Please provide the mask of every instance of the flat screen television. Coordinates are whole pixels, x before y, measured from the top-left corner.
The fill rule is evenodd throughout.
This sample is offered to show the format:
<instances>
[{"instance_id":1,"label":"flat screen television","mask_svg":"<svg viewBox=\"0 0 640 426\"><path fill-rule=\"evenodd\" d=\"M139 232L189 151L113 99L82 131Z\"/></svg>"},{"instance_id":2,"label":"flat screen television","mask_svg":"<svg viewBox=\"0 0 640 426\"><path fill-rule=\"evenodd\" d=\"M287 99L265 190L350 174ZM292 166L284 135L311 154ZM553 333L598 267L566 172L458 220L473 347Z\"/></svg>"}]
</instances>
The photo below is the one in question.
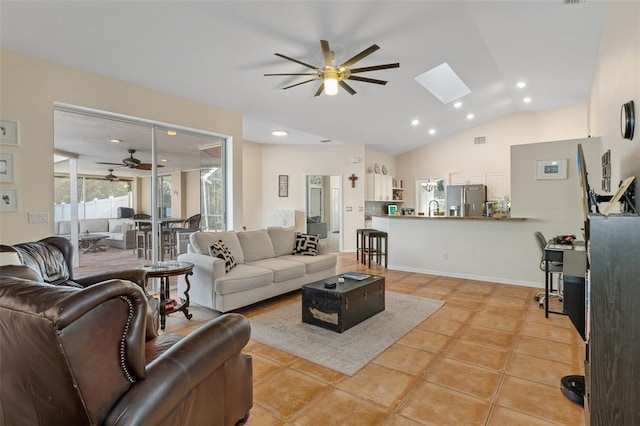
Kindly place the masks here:
<instances>
[{"instance_id":1,"label":"flat screen television","mask_svg":"<svg viewBox=\"0 0 640 426\"><path fill-rule=\"evenodd\" d=\"M590 200L589 202L590 190L587 178L587 172L583 149L581 144L578 144L577 155L577 163L581 188L582 205L583 209L585 224L587 220L587 216L589 212Z\"/></svg>"}]
</instances>

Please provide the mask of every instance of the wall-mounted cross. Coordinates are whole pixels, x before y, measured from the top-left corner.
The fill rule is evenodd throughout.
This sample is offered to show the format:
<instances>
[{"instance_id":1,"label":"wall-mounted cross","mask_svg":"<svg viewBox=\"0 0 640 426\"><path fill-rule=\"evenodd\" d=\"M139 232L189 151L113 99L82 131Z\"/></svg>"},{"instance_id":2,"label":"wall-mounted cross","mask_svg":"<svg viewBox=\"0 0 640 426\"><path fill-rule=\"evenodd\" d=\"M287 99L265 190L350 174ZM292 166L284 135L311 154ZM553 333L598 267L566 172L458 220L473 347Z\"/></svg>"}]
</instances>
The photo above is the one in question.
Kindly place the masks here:
<instances>
[{"instance_id":1,"label":"wall-mounted cross","mask_svg":"<svg viewBox=\"0 0 640 426\"><path fill-rule=\"evenodd\" d=\"M351 180L352 184L352 188L355 188L355 181L359 178L354 174L353 174L347 179Z\"/></svg>"}]
</instances>

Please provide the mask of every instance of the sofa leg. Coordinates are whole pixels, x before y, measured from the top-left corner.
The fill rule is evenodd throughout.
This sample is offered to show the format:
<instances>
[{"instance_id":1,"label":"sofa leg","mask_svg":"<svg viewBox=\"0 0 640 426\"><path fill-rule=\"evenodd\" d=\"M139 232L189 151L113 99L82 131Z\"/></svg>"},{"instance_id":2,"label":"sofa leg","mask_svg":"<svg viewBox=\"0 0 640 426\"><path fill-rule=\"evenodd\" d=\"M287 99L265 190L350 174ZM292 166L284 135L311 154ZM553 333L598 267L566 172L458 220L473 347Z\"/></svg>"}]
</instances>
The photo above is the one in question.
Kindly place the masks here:
<instances>
[{"instance_id":1,"label":"sofa leg","mask_svg":"<svg viewBox=\"0 0 640 426\"><path fill-rule=\"evenodd\" d=\"M237 426L241 426L245 425L249 417L250 413L248 410L235 424Z\"/></svg>"}]
</instances>

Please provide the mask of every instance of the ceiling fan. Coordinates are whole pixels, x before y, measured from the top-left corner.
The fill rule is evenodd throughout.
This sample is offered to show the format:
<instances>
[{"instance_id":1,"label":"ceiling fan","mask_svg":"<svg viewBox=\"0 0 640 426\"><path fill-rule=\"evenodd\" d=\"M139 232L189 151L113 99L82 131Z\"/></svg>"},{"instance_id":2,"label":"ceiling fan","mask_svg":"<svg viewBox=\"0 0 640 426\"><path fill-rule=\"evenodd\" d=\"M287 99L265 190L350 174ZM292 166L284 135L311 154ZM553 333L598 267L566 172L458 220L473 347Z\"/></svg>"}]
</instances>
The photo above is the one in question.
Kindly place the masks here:
<instances>
[{"instance_id":1,"label":"ceiling fan","mask_svg":"<svg viewBox=\"0 0 640 426\"><path fill-rule=\"evenodd\" d=\"M96 164L113 165L115 166L126 167L133 169L148 170L152 169L152 163L143 163L132 155L137 151L134 149L128 149L128 153L130 154L130 157L124 158L121 163L103 162L96 162ZM162 165L157 165L157 167L165 167Z\"/></svg>"},{"instance_id":2,"label":"ceiling fan","mask_svg":"<svg viewBox=\"0 0 640 426\"><path fill-rule=\"evenodd\" d=\"M119 181L119 177L113 174L114 169L108 169L109 173L108 175L104 176L104 179L109 181L112 182Z\"/></svg>"},{"instance_id":3,"label":"ceiling fan","mask_svg":"<svg viewBox=\"0 0 640 426\"><path fill-rule=\"evenodd\" d=\"M322 81L314 96L318 96L324 91L328 95L334 95L338 93L338 85L352 95L357 93L345 80L358 81L375 84L386 85L387 81L358 76L353 74L399 67L399 63L395 63L357 68L349 68L354 64L378 50L379 46L375 44L364 50L348 60L339 65L333 65L334 54L331 50L328 41L324 40L320 40L321 47L324 59L324 66L314 66L279 53L275 53L276 56L295 62L306 67L314 70L313 72L303 73L287 73L265 74L263 76L314 76L314 78L284 87L284 90L317 80Z\"/></svg>"}]
</instances>

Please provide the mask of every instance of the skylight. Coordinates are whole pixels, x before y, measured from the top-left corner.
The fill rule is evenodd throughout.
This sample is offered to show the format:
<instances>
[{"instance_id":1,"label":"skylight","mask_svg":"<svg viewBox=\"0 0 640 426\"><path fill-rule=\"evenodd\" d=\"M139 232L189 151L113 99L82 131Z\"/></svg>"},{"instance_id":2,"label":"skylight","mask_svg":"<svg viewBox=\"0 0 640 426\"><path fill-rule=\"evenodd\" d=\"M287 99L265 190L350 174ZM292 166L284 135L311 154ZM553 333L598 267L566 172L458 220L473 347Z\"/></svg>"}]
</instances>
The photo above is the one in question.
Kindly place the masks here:
<instances>
[{"instance_id":1,"label":"skylight","mask_svg":"<svg viewBox=\"0 0 640 426\"><path fill-rule=\"evenodd\" d=\"M444 104L460 98L472 92L446 62L416 77L414 79L429 91Z\"/></svg>"}]
</instances>

